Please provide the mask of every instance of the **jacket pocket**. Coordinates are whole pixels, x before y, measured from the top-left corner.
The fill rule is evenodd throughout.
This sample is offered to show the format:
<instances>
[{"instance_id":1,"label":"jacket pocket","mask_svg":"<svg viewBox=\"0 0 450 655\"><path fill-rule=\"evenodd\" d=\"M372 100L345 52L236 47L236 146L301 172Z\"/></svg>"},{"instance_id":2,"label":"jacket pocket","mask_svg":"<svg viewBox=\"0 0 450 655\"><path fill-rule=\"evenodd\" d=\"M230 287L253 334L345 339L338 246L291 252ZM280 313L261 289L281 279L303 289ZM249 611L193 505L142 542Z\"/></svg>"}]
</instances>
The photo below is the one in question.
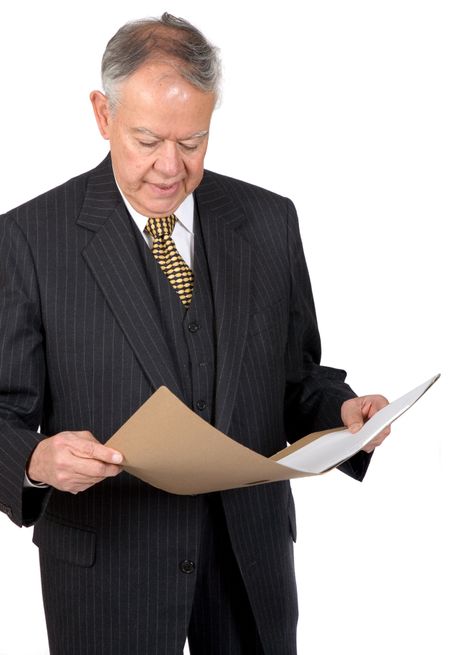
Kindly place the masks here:
<instances>
[{"instance_id":1,"label":"jacket pocket","mask_svg":"<svg viewBox=\"0 0 450 655\"><path fill-rule=\"evenodd\" d=\"M282 321L284 304L283 306L283 299L279 299L270 305L250 315L249 320L248 335L251 336L264 332L274 327L280 326Z\"/></svg>"},{"instance_id":2,"label":"jacket pocket","mask_svg":"<svg viewBox=\"0 0 450 655\"><path fill-rule=\"evenodd\" d=\"M56 558L83 567L90 567L94 564L95 558L96 536L95 532L89 529L77 527L66 523L55 518L44 515L35 525L33 537L33 543L40 548L43 552Z\"/></svg>"}]
</instances>

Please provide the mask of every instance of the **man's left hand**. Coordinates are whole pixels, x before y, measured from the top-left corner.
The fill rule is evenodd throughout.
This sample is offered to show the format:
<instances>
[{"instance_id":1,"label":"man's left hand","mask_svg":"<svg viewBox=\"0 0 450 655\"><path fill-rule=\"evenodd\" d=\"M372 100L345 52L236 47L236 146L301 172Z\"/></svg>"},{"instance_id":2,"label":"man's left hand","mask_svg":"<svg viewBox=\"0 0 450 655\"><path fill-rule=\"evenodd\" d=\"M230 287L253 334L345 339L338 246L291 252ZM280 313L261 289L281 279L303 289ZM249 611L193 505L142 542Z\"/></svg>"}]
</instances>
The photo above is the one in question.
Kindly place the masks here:
<instances>
[{"instance_id":1,"label":"man's left hand","mask_svg":"<svg viewBox=\"0 0 450 655\"><path fill-rule=\"evenodd\" d=\"M368 395L351 399L344 402L341 408L341 417L344 424L353 434L362 428L363 424L377 412L388 404L388 400L383 395ZM362 450L370 454L377 446L379 446L390 433L390 427L387 427L365 446Z\"/></svg>"}]
</instances>

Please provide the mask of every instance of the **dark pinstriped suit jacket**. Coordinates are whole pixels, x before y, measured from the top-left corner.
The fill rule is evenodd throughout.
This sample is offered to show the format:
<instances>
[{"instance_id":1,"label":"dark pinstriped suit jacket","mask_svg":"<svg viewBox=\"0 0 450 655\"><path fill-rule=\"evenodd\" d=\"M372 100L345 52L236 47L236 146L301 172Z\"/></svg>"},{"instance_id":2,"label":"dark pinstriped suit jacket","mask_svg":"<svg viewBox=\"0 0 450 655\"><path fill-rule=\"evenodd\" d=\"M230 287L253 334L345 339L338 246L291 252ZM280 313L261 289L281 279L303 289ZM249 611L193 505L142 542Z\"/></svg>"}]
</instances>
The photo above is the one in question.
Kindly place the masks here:
<instances>
[{"instance_id":1,"label":"dark pinstriped suit jacket","mask_svg":"<svg viewBox=\"0 0 450 655\"><path fill-rule=\"evenodd\" d=\"M109 157L100 166L0 217L0 506L18 526L36 523L34 541L40 548L45 608L51 641L66 644L54 652L79 654L176 653L185 635L193 593L193 578L179 572L179 561L197 559L205 498L169 496L123 473L76 496L55 491L23 490L23 476L28 458L40 438L65 430L89 430L103 442L162 384L184 398L139 255L135 228L117 191ZM319 366L320 346L309 279L301 245L295 209L289 200L236 180L207 172L195 193L210 273L215 315L216 355L215 426L255 450L269 456L284 447L285 443L315 430L338 425L342 401L354 395L344 381L344 372ZM288 482L222 493L229 533L267 652L285 655L294 651L297 612L292 549L295 528L294 506ZM369 460L361 453L343 466L347 473L362 480Z\"/></svg>"}]
</instances>

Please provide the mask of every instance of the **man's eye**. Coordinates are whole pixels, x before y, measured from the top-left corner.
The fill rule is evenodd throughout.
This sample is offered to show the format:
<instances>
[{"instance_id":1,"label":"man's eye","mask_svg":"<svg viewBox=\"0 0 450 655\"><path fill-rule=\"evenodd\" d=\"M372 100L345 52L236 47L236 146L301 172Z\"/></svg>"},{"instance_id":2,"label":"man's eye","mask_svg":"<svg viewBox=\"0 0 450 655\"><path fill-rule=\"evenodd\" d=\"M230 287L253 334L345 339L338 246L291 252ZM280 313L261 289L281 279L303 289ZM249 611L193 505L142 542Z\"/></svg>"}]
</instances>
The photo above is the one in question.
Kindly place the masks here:
<instances>
[{"instance_id":1,"label":"man's eye","mask_svg":"<svg viewBox=\"0 0 450 655\"><path fill-rule=\"evenodd\" d=\"M199 144L192 144L180 143L180 144L184 150L190 151L194 151L199 148Z\"/></svg>"},{"instance_id":2,"label":"man's eye","mask_svg":"<svg viewBox=\"0 0 450 655\"><path fill-rule=\"evenodd\" d=\"M140 141L139 144L144 147L151 148L156 146L157 144L157 142L144 142Z\"/></svg>"}]
</instances>

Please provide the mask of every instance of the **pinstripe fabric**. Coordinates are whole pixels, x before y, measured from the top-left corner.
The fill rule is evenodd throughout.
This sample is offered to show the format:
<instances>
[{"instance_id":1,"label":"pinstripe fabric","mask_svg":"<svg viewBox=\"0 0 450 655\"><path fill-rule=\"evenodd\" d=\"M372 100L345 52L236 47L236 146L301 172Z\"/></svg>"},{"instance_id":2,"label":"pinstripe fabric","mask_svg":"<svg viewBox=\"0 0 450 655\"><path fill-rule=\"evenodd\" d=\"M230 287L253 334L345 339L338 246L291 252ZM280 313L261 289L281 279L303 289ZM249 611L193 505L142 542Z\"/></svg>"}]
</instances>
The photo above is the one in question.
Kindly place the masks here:
<instances>
[{"instance_id":1,"label":"pinstripe fabric","mask_svg":"<svg viewBox=\"0 0 450 655\"><path fill-rule=\"evenodd\" d=\"M43 589L52 653L76 655L136 655L140 653L163 655L181 653L194 595L196 575L181 572L180 562L197 560L207 497L180 497L163 493L123 473L78 495L22 488L24 466L41 435L35 433L40 423L43 436L63 430L89 430L104 442L161 383L191 405L180 364L181 360L164 330L164 319L180 325L180 314L168 308L163 321L158 303L157 282L152 285L134 229L114 182L109 157L97 168L0 217L0 507L19 525L36 523L34 539L40 549ZM215 425L242 443L268 456L283 447L286 439L338 424L340 404L354 393L345 385L343 372L319 366L320 346L311 292L294 209L291 202L262 189L207 172L195 194L207 261L214 313L210 341L214 346L214 380L207 389L213 400ZM294 509L288 482L222 493L228 532L267 655L294 654L297 611L293 561ZM370 459L361 455L346 465L346 471L361 480ZM194 339L189 358L203 356Z\"/></svg>"},{"instance_id":2,"label":"pinstripe fabric","mask_svg":"<svg viewBox=\"0 0 450 655\"><path fill-rule=\"evenodd\" d=\"M196 588L188 635L190 651L193 655L264 655L258 631L241 575L232 551L219 497L212 493L209 513L206 517L200 552Z\"/></svg>"}]
</instances>

